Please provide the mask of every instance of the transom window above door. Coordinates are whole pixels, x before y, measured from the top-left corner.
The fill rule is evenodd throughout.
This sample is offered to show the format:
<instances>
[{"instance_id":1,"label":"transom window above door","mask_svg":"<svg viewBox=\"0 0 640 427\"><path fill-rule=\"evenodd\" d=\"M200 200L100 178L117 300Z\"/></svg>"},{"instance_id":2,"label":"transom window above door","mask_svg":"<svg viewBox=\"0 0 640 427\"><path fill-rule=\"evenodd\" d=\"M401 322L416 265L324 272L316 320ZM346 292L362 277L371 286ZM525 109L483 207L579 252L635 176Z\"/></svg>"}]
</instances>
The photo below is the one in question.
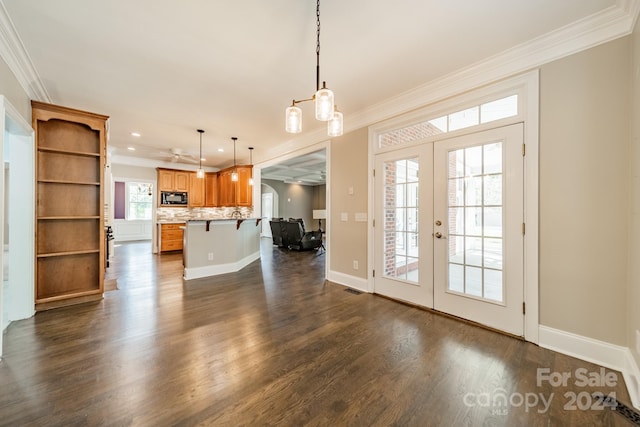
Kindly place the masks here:
<instances>
[{"instance_id":1,"label":"transom window above door","mask_svg":"<svg viewBox=\"0 0 640 427\"><path fill-rule=\"evenodd\" d=\"M378 148L386 148L424 139L437 135L443 134L518 115L518 94L483 103L417 123L380 133L378 137Z\"/></svg>"}]
</instances>

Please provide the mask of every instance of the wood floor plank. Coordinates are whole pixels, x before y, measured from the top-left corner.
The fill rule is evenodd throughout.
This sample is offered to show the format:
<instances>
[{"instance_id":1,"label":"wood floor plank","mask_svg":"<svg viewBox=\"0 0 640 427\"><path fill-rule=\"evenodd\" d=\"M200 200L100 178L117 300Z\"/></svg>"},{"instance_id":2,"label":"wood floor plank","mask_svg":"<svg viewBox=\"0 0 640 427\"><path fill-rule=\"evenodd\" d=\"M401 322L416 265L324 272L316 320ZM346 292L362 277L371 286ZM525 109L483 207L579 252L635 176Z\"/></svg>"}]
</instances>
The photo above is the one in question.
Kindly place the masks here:
<instances>
[{"instance_id":1,"label":"wood floor plank","mask_svg":"<svg viewBox=\"0 0 640 427\"><path fill-rule=\"evenodd\" d=\"M564 388L537 384L537 368L548 368L553 372L573 372L580 367L598 373L599 367L501 334L374 295L345 293L345 287L324 281L324 256L311 252L288 252L263 243L262 258L239 272L184 282L181 275L181 254L151 255L149 242L134 242L118 246L106 278L117 278L118 289L106 293L102 301L38 313L34 318L12 323L5 334L5 356L0 365L0 426L32 425L53 426L85 425L142 426L184 425L245 426L265 425L352 426L525 426L626 426L631 424L610 410L567 410L565 393L613 392L622 402L630 402L620 372L614 387L577 387L571 382ZM486 395L490 400L503 391L505 396L554 396L547 411L541 404L533 407L484 405L477 401Z\"/></svg>"}]
</instances>

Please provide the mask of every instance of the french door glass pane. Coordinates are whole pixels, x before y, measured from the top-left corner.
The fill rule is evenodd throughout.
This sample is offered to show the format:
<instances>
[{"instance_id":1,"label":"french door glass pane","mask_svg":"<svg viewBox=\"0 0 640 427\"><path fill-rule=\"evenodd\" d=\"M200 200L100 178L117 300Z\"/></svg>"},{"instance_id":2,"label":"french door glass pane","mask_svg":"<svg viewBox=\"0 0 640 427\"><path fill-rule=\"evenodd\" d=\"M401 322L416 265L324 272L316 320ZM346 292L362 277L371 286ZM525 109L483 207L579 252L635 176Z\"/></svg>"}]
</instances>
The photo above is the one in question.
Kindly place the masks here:
<instances>
[{"instance_id":1,"label":"french door glass pane","mask_svg":"<svg viewBox=\"0 0 640 427\"><path fill-rule=\"evenodd\" d=\"M503 181L502 142L457 149L448 153L448 227L449 231L448 270L448 291L460 293L479 298L500 302L504 302L503 273L503 251L504 247L502 225Z\"/></svg>"},{"instance_id":2,"label":"french door glass pane","mask_svg":"<svg viewBox=\"0 0 640 427\"><path fill-rule=\"evenodd\" d=\"M418 158L411 158L384 162L384 169L384 237L384 275L417 283L419 278L419 219L418 201L419 183L419 163Z\"/></svg>"}]
</instances>

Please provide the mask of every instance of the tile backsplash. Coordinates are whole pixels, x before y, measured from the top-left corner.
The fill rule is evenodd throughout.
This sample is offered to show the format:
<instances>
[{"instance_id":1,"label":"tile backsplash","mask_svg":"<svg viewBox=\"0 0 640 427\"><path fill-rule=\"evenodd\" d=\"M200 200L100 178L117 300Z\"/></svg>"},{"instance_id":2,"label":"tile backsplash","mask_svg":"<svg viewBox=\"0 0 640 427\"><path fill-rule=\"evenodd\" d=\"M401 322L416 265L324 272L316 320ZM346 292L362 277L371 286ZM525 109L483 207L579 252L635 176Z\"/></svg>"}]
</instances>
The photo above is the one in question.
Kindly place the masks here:
<instances>
[{"instance_id":1,"label":"tile backsplash","mask_svg":"<svg viewBox=\"0 0 640 427\"><path fill-rule=\"evenodd\" d=\"M156 212L156 216L157 221L177 220L206 219L240 219L253 218L253 208L249 207L235 207L213 208L182 208L173 207L169 208L158 208Z\"/></svg>"}]
</instances>

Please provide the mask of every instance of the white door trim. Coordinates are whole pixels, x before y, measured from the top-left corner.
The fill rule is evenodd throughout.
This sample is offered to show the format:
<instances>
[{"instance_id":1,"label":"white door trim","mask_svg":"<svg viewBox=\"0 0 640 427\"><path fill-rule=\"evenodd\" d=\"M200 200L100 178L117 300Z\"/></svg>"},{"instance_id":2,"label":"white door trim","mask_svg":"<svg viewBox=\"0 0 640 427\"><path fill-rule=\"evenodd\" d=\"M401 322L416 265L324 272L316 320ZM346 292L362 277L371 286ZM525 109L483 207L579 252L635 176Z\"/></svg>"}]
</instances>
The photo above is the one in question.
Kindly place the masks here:
<instances>
[{"instance_id":1,"label":"white door trim","mask_svg":"<svg viewBox=\"0 0 640 427\"><path fill-rule=\"evenodd\" d=\"M526 146L526 152L524 170L524 218L526 226L526 233L524 241L524 297L526 308L524 335L526 340L537 344L539 340L539 278L538 269L539 259L538 255L539 211L538 197L539 191L539 71L538 69L506 79L498 83L480 88L425 107L419 110L396 117L369 127L369 143L368 162L369 166L368 203L368 218L374 218L374 194L375 190L373 173L377 148L377 135L383 131L420 118L427 120L449 111L456 111L456 105L467 104L477 99L485 99L490 95L503 93L507 94L517 92L519 96L519 114L509 120L501 121L498 125L503 125L524 122L524 139ZM374 292L373 267L368 270L367 283L367 292ZM373 245L368 245L368 266L375 266ZM369 221L368 232L368 241L374 241L373 221ZM478 127L472 127L465 130L469 133L478 131Z\"/></svg>"},{"instance_id":2,"label":"white door trim","mask_svg":"<svg viewBox=\"0 0 640 427\"><path fill-rule=\"evenodd\" d=\"M12 235L16 233L22 236L34 236L35 210L35 153L34 132L30 125L11 104L4 96L0 95L0 164L5 165L5 149L7 144L13 145L18 151L12 160L14 170L18 170L20 174L20 198L15 200L15 206L11 207L12 211L27 212L16 221L14 220L10 229ZM16 251L21 257L12 257L9 272L20 271L19 279L14 284L11 303L10 321L29 317L34 314L34 283L35 245L34 240L24 239L20 242ZM4 244L4 227L5 219L4 192L5 188L4 173L0 177L0 241ZM0 325L4 316L4 306L5 302L3 292L4 282L0 286ZM0 251L0 277L4 277L4 251ZM0 329L0 358L3 349L2 332ZM10 135L9 141L5 140L6 135ZM12 231L17 225L18 229ZM31 178L27 179L30 174Z\"/></svg>"}]
</instances>

